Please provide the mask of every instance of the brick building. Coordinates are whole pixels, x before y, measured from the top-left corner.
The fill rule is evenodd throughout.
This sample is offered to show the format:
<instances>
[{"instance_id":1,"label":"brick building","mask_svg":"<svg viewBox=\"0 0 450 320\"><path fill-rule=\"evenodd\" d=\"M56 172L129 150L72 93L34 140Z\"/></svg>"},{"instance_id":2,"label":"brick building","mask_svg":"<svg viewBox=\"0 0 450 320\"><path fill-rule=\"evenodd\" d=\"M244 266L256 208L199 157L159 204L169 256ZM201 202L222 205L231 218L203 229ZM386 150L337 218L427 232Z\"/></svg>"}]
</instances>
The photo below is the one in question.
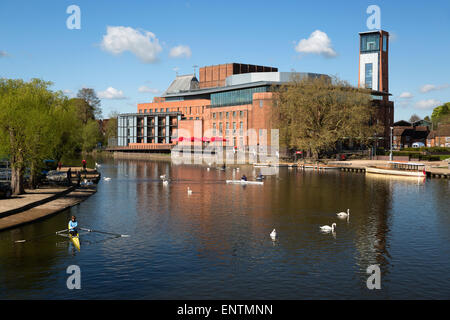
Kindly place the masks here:
<instances>
[{"instance_id":1,"label":"brick building","mask_svg":"<svg viewBox=\"0 0 450 320\"><path fill-rule=\"evenodd\" d=\"M441 125L435 130L433 130L428 134L427 139L427 146L432 147L446 147L450 148L450 124L444 124L446 125Z\"/></svg>"},{"instance_id":2,"label":"brick building","mask_svg":"<svg viewBox=\"0 0 450 320\"><path fill-rule=\"evenodd\" d=\"M234 63L201 67L199 71L199 81L195 74L177 76L162 96L153 98L153 102L137 104L137 113L120 115L118 119L118 144L119 148L141 150L170 149L177 144L205 144L219 141L226 145L241 147L270 144L271 139L273 87L291 81L294 76L301 79L322 77L327 75L313 73L279 72L277 68L273 67ZM384 31L360 33L360 46L359 87L372 89L373 106L378 109L376 121L384 126L384 132L377 140L379 146L390 147L390 130L394 116L394 104L389 100L388 83L388 33Z\"/></svg>"}]
</instances>

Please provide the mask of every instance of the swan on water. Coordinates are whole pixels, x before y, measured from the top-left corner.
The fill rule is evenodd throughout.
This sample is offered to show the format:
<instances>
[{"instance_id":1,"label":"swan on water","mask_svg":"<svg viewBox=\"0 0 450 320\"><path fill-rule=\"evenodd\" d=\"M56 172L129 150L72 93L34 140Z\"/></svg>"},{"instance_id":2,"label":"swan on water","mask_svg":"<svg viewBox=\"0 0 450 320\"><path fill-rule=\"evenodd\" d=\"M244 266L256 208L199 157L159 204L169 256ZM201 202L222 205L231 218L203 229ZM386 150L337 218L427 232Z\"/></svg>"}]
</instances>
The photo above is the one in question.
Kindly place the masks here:
<instances>
[{"instance_id":1,"label":"swan on water","mask_svg":"<svg viewBox=\"0 0 450 320\"><path fill-rule=\"evenodd\" d=\"M277 238L276 237L276 231L274 228L273 230L270 234L270 237L273 239Z\"/></svg>"},{"instance_id":2,"label":"swan on water","mask_svg":"<svg viewBox=\"0 0 450 320\"><path fill-rule=\"evenodd\" d=\"M109 177L104 177L103 180L105 181L109 181L112 179Z\"/></svg>"},{"instance_id":3,"label":"swan on water","mask_svg":"<svg viewBox=\"0 0 450 320\"><path fill-rule=\"evenodd\" d=\"M337 213L337 216L340 218L349 218L350 212L349 214L349 209L347 209L347 212L341 212Z\"/></svg>"},{"instance_id":4,"label":"swan on water","mask_svg":"<svg viewBox=\"0 0 450 320\"><path fill-rule=\"evenodd\" d=\"M96 168L100 168L102 166L100 165L96 162L95 161L95 166Z\"/></svg>"},{"instance_id":5,"label":"swan on water","mask_svg":"<svg viewBox=\"0 0 450 320\"><path fill-rule=\"evenodd\" d=\"M163 185L168 185L169 181L165 179L163 181Z\"/></svg>"},{"instance_id":6,"label":"swan on water","mask_svg":"<svg viewBox=\"0 0 450 320\"><path fill-rule=\"evenodd\" d=\"M336 223L333 223L331 227L327 225L323 226L320 226L321 231L326 232L334 231L335 226L336 228Z\"/></svg>"},{"instance_id":7,"label":"swan on water","mask_svg":"<svg viewBox=\"0 0 450 320\"><path fill-rule=\"evenodd\" d=\"M189 186L187 190L188 195L191 195L192 193L192 191Z\"/></svg>"},{"instance_id":8,"label":"swan on water","mask_svg":"<svg viewBox=\"0 0 450 320\"><path fill-rule=\"evenodd\" d=\"M160 179L165 180L166 179L166 175L162 175L161 174Z\"/></svg>"}]
</instances>

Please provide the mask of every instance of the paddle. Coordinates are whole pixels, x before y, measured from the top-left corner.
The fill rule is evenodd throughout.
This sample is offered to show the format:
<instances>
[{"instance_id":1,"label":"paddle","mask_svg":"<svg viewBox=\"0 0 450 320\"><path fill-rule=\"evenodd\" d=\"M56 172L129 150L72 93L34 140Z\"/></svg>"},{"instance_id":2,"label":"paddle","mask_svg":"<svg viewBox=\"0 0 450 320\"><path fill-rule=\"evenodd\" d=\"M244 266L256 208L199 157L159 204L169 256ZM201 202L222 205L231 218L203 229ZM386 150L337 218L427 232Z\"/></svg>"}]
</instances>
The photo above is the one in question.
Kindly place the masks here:
<instances>
[{"instance_id":1,"label":"paddle","mask_svg":"<svg viewBox=\"0 0 450 320\"><path fill-rule=\"evenodd\" d=\"M67 231L69 229L65 229L65 230L58 231L53 233L46 234L31 238L32 239L27 239L17 240L13 242L15 243L22 243L31 241L47 237L63 232Z\"/></svg>"},{"instance_id":2,"label":"paddle","mask_svg":"<svg viewBox=\"0 0 450 320\"><path fill-rule=\"evenodd\" d=\"M78 229L83 230L89 232L94 232L104 234L111 235L119 237L131 237L128 235L124 234L120 234L108 232L95 230L84 228L80 228Z\"/></svg>"}]
</instances>

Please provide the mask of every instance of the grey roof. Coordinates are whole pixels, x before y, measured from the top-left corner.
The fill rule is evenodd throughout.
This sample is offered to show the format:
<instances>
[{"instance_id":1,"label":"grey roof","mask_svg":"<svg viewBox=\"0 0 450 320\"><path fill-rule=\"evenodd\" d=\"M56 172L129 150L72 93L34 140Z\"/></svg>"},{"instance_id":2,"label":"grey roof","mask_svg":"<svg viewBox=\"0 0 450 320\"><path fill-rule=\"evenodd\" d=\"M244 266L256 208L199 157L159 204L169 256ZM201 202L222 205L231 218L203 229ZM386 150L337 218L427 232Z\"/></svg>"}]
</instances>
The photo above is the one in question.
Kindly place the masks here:
<instances>
[{"instance_id":1,"label":"grey roof","mask_svg":"<svg viewBox=\"0 0 450 320\"><path fill-rule=\"evenodd\" d=\"M281 83L291 81L293 76L297 75L301 78L309 77L312 78L316 78L322 76L330 77L322 74L308 73L286 72L263 72L259 73L252 73L240 74L227 77L225 86L190 90L174 92L169 92L170 87L161 97L169 98L185 96L192 96L201 95L233 90L264 86L278 85Z\"/></svg>"},{"instance_id":2,"label":"grey roof","mask_svg":"<svg viewBox=\"0 0 450 320\"><path fill-rule=\"evenodd\" d=\"M189 91L194 90L199 88L199 84L197 79L194 74L188 74L190 75L185 75L177 76L176 78L171 84L164 94L164 95L168 94L172 94Z\"/></svg>"}]
</instances>

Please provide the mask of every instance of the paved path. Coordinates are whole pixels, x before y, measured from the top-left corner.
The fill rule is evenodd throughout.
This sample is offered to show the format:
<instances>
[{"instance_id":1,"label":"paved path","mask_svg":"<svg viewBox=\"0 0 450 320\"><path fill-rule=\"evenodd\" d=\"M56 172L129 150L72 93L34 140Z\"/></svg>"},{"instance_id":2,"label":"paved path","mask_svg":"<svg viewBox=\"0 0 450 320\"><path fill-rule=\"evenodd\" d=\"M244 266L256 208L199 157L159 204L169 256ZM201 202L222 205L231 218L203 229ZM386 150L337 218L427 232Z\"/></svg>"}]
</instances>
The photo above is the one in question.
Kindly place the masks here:
<instances>
[{"instance_id":1,"label":"paved path","mask_svg":"<svg viewBox=\"0 0 450 320\"><path fill-rule=\"evenodd\" d=\"M35 206L27 210L1 218L0 219L0 230L2 230L14 227L37 220L62 211L80 203L96 192L96 187L92 188L78 188L64 195L60 196L56 199L52 200L40 205ZM46 198L47 197L55 196L62 189L39 189L34 193L29 193L23 196L19 199L0 200L0 214L3 212L1 208L12 209L14 206L18 208L25 204L32 204L32 203ZM9 203L3 204L3 201L9 201ZM68 191L66 188L61 191ZM42 192L45 190L49 192L46 193ZM53 190L52 194L49 190Z\"/></svg>"}]
</instances>

